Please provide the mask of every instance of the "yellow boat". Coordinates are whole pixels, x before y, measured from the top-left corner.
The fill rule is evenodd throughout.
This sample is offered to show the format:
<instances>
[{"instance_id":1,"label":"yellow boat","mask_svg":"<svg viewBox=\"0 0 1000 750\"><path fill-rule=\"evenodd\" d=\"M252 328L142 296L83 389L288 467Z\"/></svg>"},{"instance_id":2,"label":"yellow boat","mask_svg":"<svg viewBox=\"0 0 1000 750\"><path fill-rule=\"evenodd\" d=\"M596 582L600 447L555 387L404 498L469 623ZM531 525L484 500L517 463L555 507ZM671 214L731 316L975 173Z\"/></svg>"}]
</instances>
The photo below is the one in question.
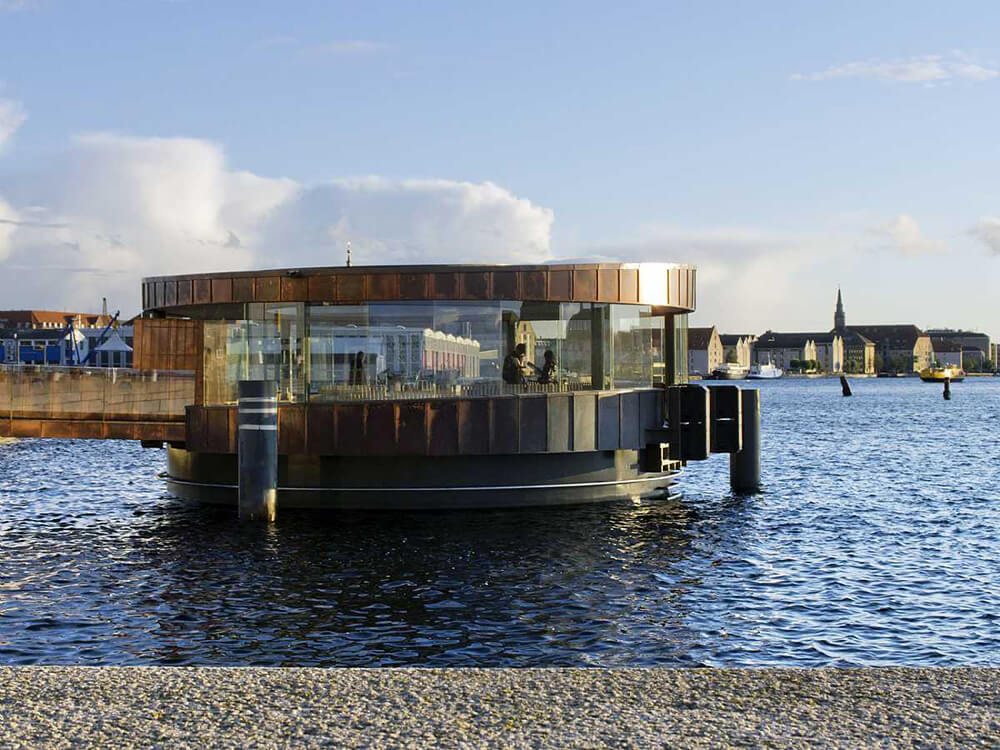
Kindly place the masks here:
<instances>
[{"instance_id":1,"label":"yellow boat","mask_svg":"<svg viewBox=\"0 0 1000 750\"><path fill-rule=\"evenodd\" d=\"M943 382L946 380L953 382L961 382L965 376L965 371L960 367L953 365L945 366L934 366L926 368L920 371L920 377L923 382Z\"/></svg>"}]
</instances>

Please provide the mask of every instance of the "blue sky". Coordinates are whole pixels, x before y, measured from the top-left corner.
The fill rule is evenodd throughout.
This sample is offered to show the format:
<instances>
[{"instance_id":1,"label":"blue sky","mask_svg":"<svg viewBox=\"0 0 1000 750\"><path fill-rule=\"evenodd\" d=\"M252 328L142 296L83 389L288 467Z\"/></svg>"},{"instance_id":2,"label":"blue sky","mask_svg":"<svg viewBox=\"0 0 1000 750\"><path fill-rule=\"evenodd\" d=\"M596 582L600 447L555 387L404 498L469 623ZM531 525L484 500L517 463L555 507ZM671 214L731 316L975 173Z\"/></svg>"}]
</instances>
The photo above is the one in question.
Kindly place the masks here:
<instances>
[{"instance_id":1,"label":"blue sky","mask_svg":"<svg viewBox=\"0 0 1000 750\"><path fill-rule=\"evenodd\" d=\"M0 210L7 210L6 236L0 232L1 307L78 305L106 291L134 308L138 276L161 272L313 262L329 243L351 239L367 263L420 259L503 261L597 256L694 262L702 268L698 320L731 331L830 327L837 283L843 286L849 320L979 327L1000 335L1000 316L989 294L1000 278L1000 189L996 185L1000 83L999 7L988 3L713 3L370 3L76 2L0 0L0 156ZM36 286L30 268L41 258L55 280Z\"/></svg>"}]
</instances>

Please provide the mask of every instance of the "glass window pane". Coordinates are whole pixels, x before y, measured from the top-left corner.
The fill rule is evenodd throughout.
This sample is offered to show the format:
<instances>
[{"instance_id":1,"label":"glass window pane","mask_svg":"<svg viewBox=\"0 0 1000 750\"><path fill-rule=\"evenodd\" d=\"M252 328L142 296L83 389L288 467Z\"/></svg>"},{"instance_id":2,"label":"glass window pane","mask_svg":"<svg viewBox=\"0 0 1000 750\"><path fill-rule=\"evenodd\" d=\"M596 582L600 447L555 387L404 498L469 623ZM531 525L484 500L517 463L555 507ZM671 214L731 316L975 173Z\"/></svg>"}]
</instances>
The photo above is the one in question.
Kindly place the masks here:
<instances>
[{"instance_id":1,"label":"glass window pane","mask_svg":"<svg viewBox=\"0 0 1000 750\"><path fill-rule=\"evenodd\" d=\"M371 361L373 353L377 362L377 346L369 340L369 313L367 305L332 306L309 306L309 398L334 398L342 394L346 386L357 386L367 384L372 373Z\"/></svg>"},{"instance_id":2,"label":"glass window pane","mask_svg":"<svg viewBox=\"0 0 1000 750\"><path fill-rule=\"evenodd\" d=\"M655 322L649 306L612 304L612 334L613 388L626 388L651 387L653 379L653 343L652 330Z\"/></svg>"},{"instance_id":3,"label":"glass window pane","mask_svg":"<svg viewBox=\"0 0 1000 750\"><path fill-rule=\"evenodd\" d=\"M251 355L257 352L258 358L251 357L251 369L256 365L263 370L261 377L265 379L274 379L277 384L279 401L303 401L305 394L305 372L306 366L303 304L266 304L264 311L264 323L258 335L251 335L252 340L258 342L259 351L255 352L251 345ZM251 370L251 378L256 379L256 375ZM255 364L254 359L260 360Z\"/></svg>"}]
</instances>

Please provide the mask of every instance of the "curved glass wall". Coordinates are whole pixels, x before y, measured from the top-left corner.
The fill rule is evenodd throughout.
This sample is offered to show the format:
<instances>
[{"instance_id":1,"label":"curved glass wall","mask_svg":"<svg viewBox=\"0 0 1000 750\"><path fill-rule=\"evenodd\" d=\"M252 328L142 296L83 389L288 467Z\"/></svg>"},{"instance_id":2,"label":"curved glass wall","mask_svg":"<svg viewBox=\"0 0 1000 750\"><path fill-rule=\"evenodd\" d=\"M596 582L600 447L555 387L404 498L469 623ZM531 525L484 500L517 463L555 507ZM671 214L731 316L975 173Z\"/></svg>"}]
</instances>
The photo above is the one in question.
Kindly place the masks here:
<instances>
[{"instance_id":1,"label":"curved glass wall","mask_svg":"<svg viewBox=\"0 0 1000 750\"><path fill-rule=\"evenodd\" d=\"M248 305L248 320L205 322L205 403L234 403L240 379L271 379L277 382L281 400L290 402L485 396L508 393L649 387L655 382L670 382L666 371L672 369L675 324L671 316L654 315L650 306L598 303L468 302L443 301L369 303L357 305L286 303Z\"/></svg>"}]
</instances>

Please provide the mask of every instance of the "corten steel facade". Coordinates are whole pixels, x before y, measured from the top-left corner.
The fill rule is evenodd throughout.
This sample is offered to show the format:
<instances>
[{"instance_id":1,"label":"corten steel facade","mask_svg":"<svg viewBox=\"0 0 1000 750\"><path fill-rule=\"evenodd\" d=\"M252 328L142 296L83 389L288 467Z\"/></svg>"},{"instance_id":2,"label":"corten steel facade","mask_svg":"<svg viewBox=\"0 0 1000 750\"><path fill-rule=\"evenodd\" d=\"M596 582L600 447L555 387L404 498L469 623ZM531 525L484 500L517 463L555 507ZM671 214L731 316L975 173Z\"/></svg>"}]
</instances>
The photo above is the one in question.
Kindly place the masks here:
<instances>
[{"instance_id":1,"label":"corten steel facade","mask_svg":"<svg viewBox=\"0 0 1000 750\"><path fill-rule=\"evenodd\" d=\"M274 379L279 393L279 505L326 507L486 507L557 504L643 497L664 492L680 464L667 458L662 440L664 403L662 387L686 380L686 316L695 307L695 269L671 264L567 264L538 266L442 266L315 268L149 278L142 281L144 316L136 321L135 366L139 369L194 370L195 396L186 413L185 440L168 446L168 483L178 495L207 502L235 502L236 477L236 390L240 379ZM525 358L512 378L509 356L523 343Z\"/></svg>"}]
</instances>

